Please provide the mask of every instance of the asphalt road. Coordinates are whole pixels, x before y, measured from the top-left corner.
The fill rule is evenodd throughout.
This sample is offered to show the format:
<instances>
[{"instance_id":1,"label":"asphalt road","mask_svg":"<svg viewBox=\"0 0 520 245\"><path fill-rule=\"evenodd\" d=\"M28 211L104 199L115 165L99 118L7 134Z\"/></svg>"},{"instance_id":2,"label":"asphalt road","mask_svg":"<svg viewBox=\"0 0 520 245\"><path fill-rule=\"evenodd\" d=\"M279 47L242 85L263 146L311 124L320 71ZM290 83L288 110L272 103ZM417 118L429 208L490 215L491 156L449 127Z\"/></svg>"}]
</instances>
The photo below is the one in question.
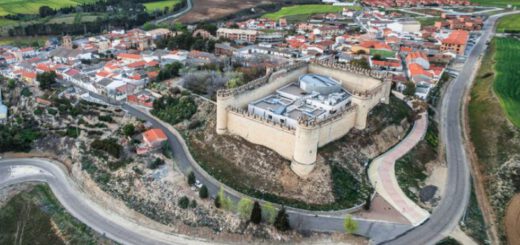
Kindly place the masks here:
<instances>
[{"instance_id":1,"label":"asphalt road","mask_svg":"<svg viewBox=\"0 0 520 245\"><path fill-rule=\"evenodd\" d=\"M0 160L0 188L7 186L24 182L44 182L48 184L56 197L68 212L94 230L119 243L140 245L147 244L155 244L159 245L166 244L216 244L212 241L206 241L171 233L165 233L150 229L135 222L112 212L106 207L101 206L87 198L81 191L81 189L69 176L63 166L58 163L54 163L44 159L9 159L5 160Z\"/></svg>"},{"instance_id":2,"label":"asphalt road","mask_svg":"<svg viewBox=\"0 0 520 245\"><path fill-rule=\"evenodd\" d=\"M179 12L173 14L159 19L154 21L155 24L158 24L167 20L174 19L178 18L185 14L191 10L193 5L192 4L192 0L187 0L187 5L184 9Z\"/></svg>"},{"instance_id":3,"label":"asphalt road","mask_svg":"<svg viewBox=\"0 0 520 245\"><path fill-rule=\"evenodd\" d=\"M488 40L493 36L496 20L502 16L520 12L520 11L512 12L494 15L486 20L481 37L468 56L466 63L456 79L450 84L444 97L443 102L441 120L441 136L446 147L447 160L448 164L448 175L446 192L439 205L433 212L430 217L426 222L393 240L386 243L399 245L404 244L434 244L450 234L462 217L468 205L471 188L469 164L467 158L464 147L462 119L462 106L465 93L470 88L476 72L481 55L485 52Z\"/></svg>"}]
</instances>

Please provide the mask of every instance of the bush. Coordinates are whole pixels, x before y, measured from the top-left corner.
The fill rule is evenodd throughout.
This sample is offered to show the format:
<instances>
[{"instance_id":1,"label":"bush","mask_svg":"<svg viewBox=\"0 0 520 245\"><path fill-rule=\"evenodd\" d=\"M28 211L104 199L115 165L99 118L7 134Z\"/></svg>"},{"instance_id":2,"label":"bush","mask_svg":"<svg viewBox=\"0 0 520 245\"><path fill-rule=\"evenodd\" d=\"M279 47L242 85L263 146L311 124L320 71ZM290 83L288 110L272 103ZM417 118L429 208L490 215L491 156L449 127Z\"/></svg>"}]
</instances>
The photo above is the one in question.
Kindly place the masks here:
<instances>
[{"instance_id":1,"label":"bush","mask_svg":"<svg viewBox=\"0 0 520 245\"><path fill-rule=\"evenodd\" d=\"M184 196L180 198L178 202L178 206L182 208L183 209L189 208L188 207L190 203L189 199L185 196Z\"/></svg>"},{"instance_id":2,"label":"bush","mask_svg":"<svg viewBox=\"0 0 520 245\"><path fill-rule=\"evenodd\" d=\"M52 108L48 108L47 111L48 114L52 115L56 115L58 111L57 110Z\"/></svg>"},{"instance_id":3,"label":"bush","mask_svg":"<svg viewBox=\"0 0 520 245\"><path fill-rule=\"evenodd\" d=\"M247 219L251 217L251 213L253 208L253 204L252 200L246 197L244 197L239 201L237 206L237 210L239 214L242 219Z\"/></svg>"},{"instance_id":4,"label":"bush","mask_svg":"<svg viewBox=\"0 0 520 245\"><path fill-rule=\"evenodd\" d=\"M99 117L98 115L98 120L111 123L112 121L113 123L113 118L109 115L100 115Z\"/></svg>"},{"instance_id":5,"label":"bush","mask_svg":"<svg viewBox=\"0 0 520 245\"><path fill-rule=\"evenodd\" d=\"M351 234L357 232L358 228L358 223L354 220L353 220L351 215L347 215L344 221L344 229L346 233Z\"/></svg>"},{"instance_id":6,"label":"bush","mask_svg":"<svg viewBox=\"0 0 520 245\"><path fill-rule=\"evenodd\" d=\"M157 158L150 164L149 168L151 169L155 169L164 164L164 160L161 159L161 158Z\"/></svg>"},{"instance_id":7,"label":"bush","mask_svg":"<svg viewBox=\"0 0 520 245\"><path fill-rule=\"evenodd\" d=\"M120 157L123 150L123 147L118 143L116 139L112 138L108 138L108 139L99 140L99 139L94 140L91 144L92 149L101 150L107 153L116 158Z\"/></svg>"},{"instance_id":8,"label":"bush","mask_svg":"<svg viewBox=\"0 0 520 245\"><path fill-rule=\"evenodd\" d=\"M271 224L274 224L276 217L277 213L276 208L272 205L273 204L268 202L263 205L263 212L265 213L266 221Z\"/></svg>"},{"instance_id":9,"label":"bush","mask_svg":"<svg viewBox=\"0 0 520 245\"><path fill-rule=\"evenodd\" d=\"M36 108L34 111L34 115L35 115L39 116L43 114L43 110L40 108Z\"/></svg>"},{"instance_id":10,"label":"bush","mask_svg":"<svg viewBox=\"0 0 520 245\"><path fill-rule=\"evenodd\" d=\"M259 224L261 222L262 216L262 211L259 203L257 202L259 201L255 201L251 212L250 221L255 224Z\"/></svg>"},{"instance_id":11,"label":"bush","mask_svg":"<svg viewBox=\"0 0 520 245\"><path fill-rule=\"evenodd\" d=\"M135 126L132 124L127 124L123 126L122 131L124 135L129 137L135 134Z\"/></svg>"},{"instance_id":12,"label":"bush","mask_svg":"<svg viewBox=\"0 0 520 245\"><path fill-rule=\"evenodd\" d=\"M190 204L191 209L192 208L196 208L197 207L197 203L196 200L192 200Z\"/></svg>"},{"instance_id":13,"label":"bush","mask_svg":"<svg viewBox=\"0 0 520 245\"><path fill-rule=\"evenodd\" d=\"M203 199L208 198L208 190L206 186L204 185L200 188L199 193L199 197Z\"/></svg>"},{"instance_id":14,"label":"bush","mask_svg":"<svg viewBox=\"0 0 520 245\"><path fill-rule=\"evenodd\" d=\"M191 186L195 184L196 180L196 178L194 172L191 171L188 176L187 182L189 183L187 184Z\"/></svg>"}]
</instances>

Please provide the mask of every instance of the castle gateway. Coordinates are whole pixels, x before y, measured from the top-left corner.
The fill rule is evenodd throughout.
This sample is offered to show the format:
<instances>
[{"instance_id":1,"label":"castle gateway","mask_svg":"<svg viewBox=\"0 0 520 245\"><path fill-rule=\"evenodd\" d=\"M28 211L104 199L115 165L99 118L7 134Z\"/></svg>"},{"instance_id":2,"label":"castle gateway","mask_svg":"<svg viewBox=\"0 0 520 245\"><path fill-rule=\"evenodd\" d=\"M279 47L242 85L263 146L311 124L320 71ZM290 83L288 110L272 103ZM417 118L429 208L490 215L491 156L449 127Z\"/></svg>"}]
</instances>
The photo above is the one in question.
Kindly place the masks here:
<instances>
[{"instance_id":1,"label":"castle gateway","mask_svg":"<svg viewBox=\"0 0 520 245\"><path fill-rule=\"evenodd\" d=\"M299 176L304 177L312 171L316 161L318 148L340 138L349 132L351 128L365 129L369 111L380 102L388 103L391 87L391 80L387 74L334 63L316 61L309 63L301 63L279 68L274 72L268 70L267 75L238 88L219 90L217 94L217 120L216 129L218 134L231 134L240 136L253 143L265 146L275 151L283 157L292 161L291 168Z\"/></svg>"}]
</instances>

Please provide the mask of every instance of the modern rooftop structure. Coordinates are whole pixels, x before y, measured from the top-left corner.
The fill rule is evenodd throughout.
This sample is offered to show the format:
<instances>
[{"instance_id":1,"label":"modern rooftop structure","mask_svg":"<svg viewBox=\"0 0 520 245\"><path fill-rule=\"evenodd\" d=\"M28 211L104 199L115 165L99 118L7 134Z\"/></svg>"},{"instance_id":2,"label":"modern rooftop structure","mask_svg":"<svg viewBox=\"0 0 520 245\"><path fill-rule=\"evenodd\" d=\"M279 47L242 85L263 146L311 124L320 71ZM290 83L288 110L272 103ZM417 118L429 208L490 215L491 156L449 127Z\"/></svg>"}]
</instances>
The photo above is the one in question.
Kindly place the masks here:
<instances>
[{"instance_id":1,"label":"modern rooftop structure","mask_svg":"<svg viewBox=\"0 0 520 245\"><path fill-rule=\"evenodd\" d=\"M248 105L248 112L289 127L295 128L299 120L316 121L325 118L334 114L350 105L350 100L351 94L341 87L339 82L329 77L315 74L306 74L299 77L298 81L285 86L279 89L274 93L267 96Z\"/></svg>"}]
</instances>

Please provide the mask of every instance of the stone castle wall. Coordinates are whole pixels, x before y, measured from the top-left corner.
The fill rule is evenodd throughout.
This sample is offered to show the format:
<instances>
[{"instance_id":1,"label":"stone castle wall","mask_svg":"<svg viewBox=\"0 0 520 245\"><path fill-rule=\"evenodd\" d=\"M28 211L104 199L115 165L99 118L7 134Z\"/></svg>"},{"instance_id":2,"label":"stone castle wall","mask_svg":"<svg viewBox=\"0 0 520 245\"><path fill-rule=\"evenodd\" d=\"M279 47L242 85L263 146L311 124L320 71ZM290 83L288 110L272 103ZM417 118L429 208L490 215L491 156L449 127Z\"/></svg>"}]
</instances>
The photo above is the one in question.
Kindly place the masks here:
<instances>
[{"instance_id":1,"label":"stone castle wall","mask_svg":"<svg viewBox=\"0 0 520 245\"><path fill-rule=\"evenodd\" d=\"M344 136L354 127L361 129L365 129L368 112L376 105L381 102L388 103L391 83L386 74L328 62L312 62L310 63L299 63L286 67L282 67L273 72L269 72L267 75L248 84L235 89L220 90L217 94L217 132L221 134L228 133L240 136L252 143L262 145L275 151L285 158L292 160L291 169L300 176L305 176L313 170L317 154L317 149ZM352 93L352 106L349 107L333 116L316 122L300 121L296 128L289 128L253 114L249 114L244 108L251 102L262 98L274 92L281 87L298 80L300 76L308 73L314 73L331 77L341 82L344 88Z\"/></svg>"}]
</instances>

